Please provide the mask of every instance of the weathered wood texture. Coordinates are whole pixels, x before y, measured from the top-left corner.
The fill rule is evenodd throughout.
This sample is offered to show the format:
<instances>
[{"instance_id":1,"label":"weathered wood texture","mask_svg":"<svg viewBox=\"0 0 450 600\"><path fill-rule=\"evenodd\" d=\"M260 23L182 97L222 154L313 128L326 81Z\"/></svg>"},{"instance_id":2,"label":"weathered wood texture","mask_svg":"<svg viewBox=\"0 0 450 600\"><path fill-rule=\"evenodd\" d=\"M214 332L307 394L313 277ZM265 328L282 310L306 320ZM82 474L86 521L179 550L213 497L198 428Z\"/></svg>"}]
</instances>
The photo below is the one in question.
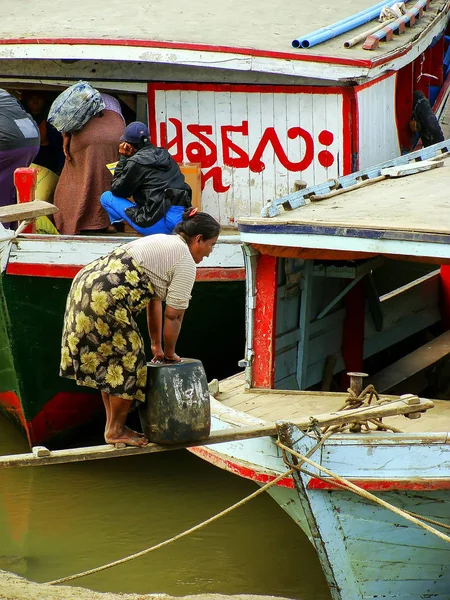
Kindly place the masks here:
<instances>
[{"instance_id":1,"label":"weathered wood texture","mask_svg":"<svg viewBox=\"0 0 450 600\"><path fill-rule=\"evenodd\" d=\"M39 200L34 200L34 201L21 204L8 205L0 208L0 223L22 220L34 219L40 216L53 214L59 211L57 207L50 203Z\"/></svg>"},{"instance_id":2,"label":"weathered wood texture","mask_svg":"<svg viewBox=\"0 0 450 600\"><path fill-rule=\"evenodd\" d=\"M297 475L299 501L305 510L306 518L314 527L314 541L329 583L333 584L332 591L333 600L359 600L384 597L402 600L420 600L432 597L438 600L447 600L450 587L450 545L443 540L410 524L400 516L349 491L325 492L308 488L310 476L304 473ZM425 443L395 443L395 439L389 444L365 443L363 435L350 445L344 439L336 443L332 440L324 446L320 459L321 465L342 477L374 479L381 481L397 479L409 480L409 486L400 492L378 492L377 497L401 509L450 524L450 505L447 490L416 491L414 485L425 475L431 478L448 480L450 445L436 440ZM315 445L315 440L303 438L293 446L303 455ZM293 434L296 438L299 432L294 429Z\"/></svg>"},{"instance_id":3,"label":"weathered wood texture","mask_svg":"<svg viewBox=\"0 0 450 600\"><path fill-rule=\"evenodd\" d=\"M315 226L321 225L332 230L338 227L407 232L423 232L429 234L450 234L450 200L447 193L450 182L450 159L446 158L443 167L405 177L382 180L372 186L354 190L350 195L343 194L317 203L312 203L270 219L240 219L242 223L249 223L267 226L271 226L282 223L287 224Z\"/></svg>"},{"instance_id":4,"label":"weathered wood texture","mask_svg":"<svg viewBox=\"0 0 450 600\"><path fill-rule=\"evenodd\" d=\"M284 420L295 421L309 415L338 410L344 403L349 394L341 393L314 391L298 391L253 389L245 392L243 375L239 374L220 383L220 392L216 398L225 406L255 418L259 418L268 421ZM450 401L442 400L433 400L435 407L420 419L412 420L401 417L389 417L385 422L407 433L413 433L450 432ZM395 396L383 394L383 398L394 399Z\"/></svg>"},{"instance_id":5,"label":"weathered wood texture","mask_svg":"<svg viewBox=\"0 0 450 600\"><path fill-rule=\"evenodd\" d=\"M344 0L331 6L321 5L311 0L303 0L300 21L298 17L298 3L293 0L277 1L267 4L261 11L261 4L251 0L244 2L225 2L221 4L221 11L216 11L213 1L193 0L189 3L189 13L180 13L180 3L176 0L170 0L163 5L155 1L145 2L139 0L134 2L132 11L111 12L111 4L105 0L79 0L79 12L70 11L70 3L58 2L58 11L53 13L56 4L50 0L43 0L39 11L33 14L33 26L23 19L25 0L2 0L3 15L0 25L0 38L7 40L13 38L40 38L41 45L47 39L57 38L70 39L73 45L77 39L107 39L141 41L173 41L175 48L180 44L204 46L201 56L211 47L217 46L217 51L225 47L251 48L279 53L285 56L290 53L296 58L299 52L291 47L291 39L351 16L372 6L374 0ZM412 28L407 27L402 36L396 36L387 44L381 44L376 56L384 55L411 43L431 22L444 18L446 14L442 10L446 0L434 0L429 8ZM360 44L349 51L342 44L348 36L345 34L317 46L307 52L334 57L368 59L367 53ZM174 50L165 53L159 48L160 61L170 62L177 60L177 54L173 59ZM367 22L351 32L355 35L371 28L372 24ZM124 43L122 48L119 44L118 57L131 45ZM5 58L10 58L12 50L5 47ZM43 55L48 58L60 57L61 54ZM28 54L27 58L41 57L37 54ZM319 63L315 69L324 69L323 63ZM221 67L220 61L217 57L215 67ZM145 54L140 54L140 60L145 60ZM253 63L249 62L247 68L251 69Z\"/></svg>"},{"instance_id":6,"label":"weathered wood texture","mask_svg":"<svg viewBox=\"0 0 450 600\"><path fill-rule=\"evenodd\" d=\"M377 391L384 392L426 368L434 364L442 358L450 353L450 331L447 331L391 365L390 365L378 373L371 379Z\"/></svg>"},{"instance_id":7,"label":"weathered wood texture","mask_svg":"<svg viewBox=\"0 0 450 600\"><path fill-rule=\"evenodd\" d=\"M210 437L201 443L181 444L164 446L151 443L141 448L132 447L116 448L111 445L97 446L59 450L47 453L44 447L38 447L33 453L0 457L0 468L5 468L17 466L37 466L125 456L146 454L206 445L243 440L257 437L272 436L277 434L276 423L264 425L249 427L233 428L212 432ZM369 418L377 418L397 414L407 414L420 412L433 408L434 404L429 400L421 400L416 403L410 403L408 399L398 400L387 404L340 412L329 413L305 417L295 421L295 426L305 430L310 427L312 417L314 422L322 426L343 424L352 421L360 421Z\"/></svg>"}]
</instances>

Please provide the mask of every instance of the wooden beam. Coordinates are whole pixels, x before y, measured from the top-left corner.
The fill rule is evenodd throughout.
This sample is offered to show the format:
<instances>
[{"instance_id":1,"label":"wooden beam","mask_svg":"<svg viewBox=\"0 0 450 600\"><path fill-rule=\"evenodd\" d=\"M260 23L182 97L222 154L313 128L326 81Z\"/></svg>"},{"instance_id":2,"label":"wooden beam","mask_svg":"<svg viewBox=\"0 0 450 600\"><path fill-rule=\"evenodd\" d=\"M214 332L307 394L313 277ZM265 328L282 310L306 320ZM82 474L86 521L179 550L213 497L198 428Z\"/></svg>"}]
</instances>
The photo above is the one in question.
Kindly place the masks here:
<instances>
[{"instance_id":1,"label":"wooden beam","mask_svg":"<svg viewBox=\"0 0 450 600\"><path fill-rule=\"evenodd\" d=\"M427 343L385 368L375 375L371 380L378 392L383 392L390 389L428 367L429 367L450 353L450 331L447 331L431 341Z\"/></svg>"},{"instance_id":2,"label":"wooden beam","mask_svg":"<svg viewBox=\"0 0 450 600\"><path fill-rule=\"evenodd\" d=\"M44 447L40 447L32 453L4 456L0 456L0 468L39 466L127 456L131 456L175 450L262 437L278 435L276 423L269 423L265 425L253 427L229 428L212 432L209 438L201 442L196 442L164 446L151 443L141 448L128 446L121 448L116 448L111 445L105 445L49 451ZM401 399L384 404L345 411L327 413L303 418L292 423L301 429L308 430L314 418L314 425L321 426L341 425L350 422L363 421L369 418L381 418L403 414L421 413L435 406L431 400L421 399L415 396L408 395Z\"/></svg>"},{"instance_id":3,"label":"wooden beam","mask_svg":"<svg viewBox=\"0 0 450 600\"><path fill-rule=\"evenodd\" d=\"M312 316L312 291L314 282L313 275L313 267L314 261L310 259L305 261L304 266L301 292L299 324L300 338L298 345L296 377L298 387L300 391L306 388L306 384L308 364L308 353L310 337L310 327Z\"/></svg>"},{"instance_id":4,"label":"wooden beam","mask_svg":"<svg viewBox=\"0 0 450 600\"><path fill-rule=\"evenodd\" d=\"M59 211L57 207L50 203L39 200L34 200L34 201L21 204L8 205L0 208L0 223L22 220L34 219L40 216L53 214Z\"/></svg>"}]
</instances>

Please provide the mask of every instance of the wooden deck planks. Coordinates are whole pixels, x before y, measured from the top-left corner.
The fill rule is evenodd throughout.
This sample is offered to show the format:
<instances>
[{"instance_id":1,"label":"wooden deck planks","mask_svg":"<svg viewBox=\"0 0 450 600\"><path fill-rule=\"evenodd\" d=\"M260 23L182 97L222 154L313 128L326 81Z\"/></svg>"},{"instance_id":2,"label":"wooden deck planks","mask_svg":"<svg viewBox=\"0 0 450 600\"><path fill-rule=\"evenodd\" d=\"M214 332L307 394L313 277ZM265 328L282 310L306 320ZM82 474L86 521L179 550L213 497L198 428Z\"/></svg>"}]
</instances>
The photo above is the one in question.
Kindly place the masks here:
<instances>
[{"instance_id":1,"label":"wooden deck planks","mask_svg":"<svg viewBox=\"0 0 450 600\"><path fill-rule=\"evenodd\" d=\"M353 228L363 230L381 230L385 232L396 232L450 235L450 225L446 217L450 212L450 203L447 192L450 182L450 158L445 158L443 166L433 170L400 178L386 179L368 187L355 190L348 194L344 194L304 206L271 219L257 218L240 219L242 223L271 227L277 225L295 225L309 227L322 226L330 231L330 236L338 228ZM424 207L424 198L426 198L426 211Z\"/></svg>"},{"instance_id":2,"label":"wooden deck planks","mask_svg":"<svg viewBox=\"0 0 450 600\"><path fill-rule=\"evenodd\" d=\"M281 420L290 420L295 421L322 413L336 411L342 406L347 396L345 393L284 391L280 390L262 390L244 391L244 384L242 380L241 386L235 385L226 395L219 394L218 399L226 406L245 413L251 416L270 422ZM420 418L411 420L401 416L389 417L386 423L390 424L406 433L415 433L450 432L450 401L444 400L434 400L435 407ZM382 397L394 398L387 394ZM235 383L239 380L236 377Z\"/></svg>"}]
</instances>

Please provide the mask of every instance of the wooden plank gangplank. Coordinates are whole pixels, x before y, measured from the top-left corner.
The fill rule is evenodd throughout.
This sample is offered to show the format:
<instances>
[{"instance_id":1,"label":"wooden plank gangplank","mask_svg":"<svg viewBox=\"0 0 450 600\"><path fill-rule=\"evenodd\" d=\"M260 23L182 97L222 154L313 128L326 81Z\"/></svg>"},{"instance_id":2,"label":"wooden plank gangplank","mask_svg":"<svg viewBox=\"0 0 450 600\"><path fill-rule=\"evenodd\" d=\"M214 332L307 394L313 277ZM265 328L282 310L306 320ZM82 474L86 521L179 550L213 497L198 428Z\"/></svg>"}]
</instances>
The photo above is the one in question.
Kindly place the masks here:
<instances>
[{"instance_id":1,"label":"wooden plank gangplank","mask_svg":"<svg viewBox=\"0 0 450 600\"><path fill-rule=\"evenodd\" d=\"M209 438L200 443L196 442L166 446L151 443L143 447L130 447L116 448L111 445L103 445L79 448L50 451L43 448L42 456L40 452L4 456L0 456L0 468L39 466L112 458L131 456L210 445L219 443L239 441L253 438L277 435L277 423L268 423L264 425L236 428L229 428L212 432ZM334 412L304 417L294 422L298 428L306 430L310 427L312 418L317 426L341 425L350 422L363 421L369 418L382 418L395 415L418 413L423 412L434 407L434 403L430 400L409 397L380 405L339 412Z\"/></svg>"},{"instance_id":2,"label":"wooden plank gangplank","mask_svg":"<svg viewBox=\"0 0 450 600\"><path fill-rule=\"evenodd\" d=\"M378 392L382 393L405 381L417 373L434 364L442 358L450 353L450 331L447 331L409 354L395 362L379 372L372 378L372 382Z\"/></svg>"},{"instance_id":3,"label":"wooden plank gangplank","mask_svg":"<svg viewBox=\"0 0 450 600\"><path fill-rule=\"evenodd\" d=\"M39 200L34 200L34 201L0 207L0 223L34 219L40 216L49 215L58 212L58 208L51 203Z\"/></svg>"}]
</instances>

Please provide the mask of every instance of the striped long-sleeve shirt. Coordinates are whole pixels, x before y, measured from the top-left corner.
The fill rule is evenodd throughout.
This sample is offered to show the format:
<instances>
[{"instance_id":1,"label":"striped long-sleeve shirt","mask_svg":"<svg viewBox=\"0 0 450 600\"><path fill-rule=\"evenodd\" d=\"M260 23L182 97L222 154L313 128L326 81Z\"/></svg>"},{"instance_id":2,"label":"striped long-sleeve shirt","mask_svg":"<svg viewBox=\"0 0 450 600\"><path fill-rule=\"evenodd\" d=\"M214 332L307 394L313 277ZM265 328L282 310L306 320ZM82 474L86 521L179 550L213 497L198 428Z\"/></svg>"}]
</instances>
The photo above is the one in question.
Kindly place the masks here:
<instances>
[{"instance_id":1,"label":"striped long-sleeve shirt","mask_svg":"<svg viewBox=\"0 0 450 600\"><path fill-rule=\"evenodd\" d=\"M167 305L175 309L182 310L187 309L191 296L191 292L195 281L196 265L191 255L186 241L179 235L155 234L138 239L125 245L125 249L147 273L153 285L156 298L165 301Z\"/></svg>"}]
</instances>

